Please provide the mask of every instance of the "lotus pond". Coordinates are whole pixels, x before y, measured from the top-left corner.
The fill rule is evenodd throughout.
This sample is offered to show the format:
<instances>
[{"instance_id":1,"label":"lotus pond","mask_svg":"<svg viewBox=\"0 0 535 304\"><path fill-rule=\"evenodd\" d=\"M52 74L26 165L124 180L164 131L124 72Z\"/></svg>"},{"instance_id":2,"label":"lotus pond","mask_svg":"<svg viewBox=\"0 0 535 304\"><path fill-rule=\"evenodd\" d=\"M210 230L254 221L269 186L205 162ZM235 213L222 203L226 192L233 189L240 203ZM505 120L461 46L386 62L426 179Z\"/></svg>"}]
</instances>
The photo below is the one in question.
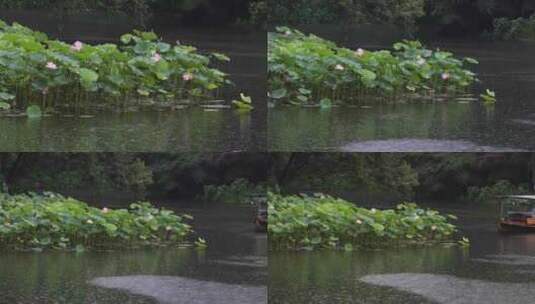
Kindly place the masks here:
<instances>
[{"instance_id":1,"label":"lotus pond","mask_svg":"<svg viewBox=\"0 0 535 304\"><path fill-rule=\"evenodd\" d=\"M445 303L477 304L522 303L531 302L532 290L535 285L535 237L531 234L516 235L498 234L495 227L496 213L494 206L479 206L475 204L448 202L449 208L444 208L444 202L426 206L444 213L451 213L459 216L458 229L472 240L470 248L434 246L410 247L385 250L326 251L296 252L270 251L269 258L269 303L314 303L421 303L428 304Z\"/></svg>"},{"instance_id":2,"label":"lotus pond","mask_svg":"<svg viewBox=\"0 0 535 304\"><path fill-rule=\"evenodd\" d=\"M199 203L181 202L168 202L162 205L178 214L187 213L194 217L193 225L196 232L206 238L208 247L203 250L173 246L115 250L87 250L83 252L49 251L37 252L26 252L0 251L0 291L3 303L45 304L50 303L80 304L85 303L171 303L175 304L196 303L267 303L267 239L265 234L255 234L251 222L253 208L227 206L223 207L213 206L202 208ZM116 204L113 209L127 208L127 205Z\"/></svg>"},{"instance_id":3,"label":"lotus pond","mask_svg":"<svg viewBox=\"0 0 535 304\"><path fill-rule=\"evenodd\" d=\"M313 35L306 35L296 30L283 27L277 29L278 33L269 33L268 62L268 84L269 95L274 103L301 105L321 104L322 107L329 107L333 104L345 103L357 103L375 98L383 99L385 101L396 101L401 96L414 99L424 96L431 97L441 94L456 94L465 92L477 79L474 73L468 69L468 65L479 63L474 59L469 57L462 59L455 58L452 53L438 50L434 51L424 48L420 42L406 40L394 44L392 52L387 50L375 51L367 51L361 48L352 50L338 46L334 43Z\"/></svg>"},{"instance_id":4,"label":"lotus pond","mask_svg":"<svg viewBox=\"0 0 535 304\"><path fill-rule=\"evenodd\" d=\"M382 210L361 208L344 200L319 194L312 197L285 196L269 194L269 222L270 248L277 249L309 250L322 248L341 249L348 251L355 249L389 247L443 243L455 243L457 229L449 221L457 218L451 215L441 215L437 211L421 209L415 203L408 203L400 204L393 209ZM469 241L465 237L458 242L463 246L469 245Z\"/></svg>"},{"instance_id":5,"label":"lotus pond","mask_svg":"<svg viewBox=\"0 0 535 304\"><path fill-rule=\"evenodd\" d=\"M88 108L82 103L78 111L69 104L41 112L42 117L27 119L24 107L16 110L0 111L0 151L78 151L82 152L103 151L127 152L132 151L162 152L179 151L238 151L259 149L265 146L265 99L265 87L258 84L265 79L265 38L259 39L255 31L232 31L228 29L180 29L165 27L158 27L157 32L162 34L167 42L181 40L180 46L191 45L199 46L201 50L194 54L209 58L212 66L205 68L224 71L225 80L230 80L237 85L224 85L220 88L207 92L209 99L192 97L185 100L167 100L158 93L144 98L135 96L118 106L103 99L92 99ZM102 31L97 34L92 33L90 27L79 27L77 32L67 37L69 51L76 39L86 42L84 46L101 46L103 42L119 42L119 34L113 31ZM232 99L241 100L240 92L251 97L255 108L252 112L240 110L230 103ZM228 54L233 59L229 62L220 62L209 55L213 52ZM41 99L37 99L35 105L41 105ZM219 94L217 100L214 94Z\"/></svg>"},{"instance_id":6,"label":"lotus pond","mask_svg":"<svg viewBox=\"0 0 535 304\"><path fill-rule=\"evenodd\" d=\"M86 249L101 248L124 248L142 246L185 245L187 239L193 232L190 225L185 221L194 219L188 215L176 215L173 211L154 208L150 203L146 202L131 204L128 209L120 209L116 210L105 207L101 209L91 207L85 203L71 198L62 197L60 194L46 193L42 195L16 195L0 194L0 247L18 250L33 250L40 251L48 249L85 251ZM206 247L205 241L200 237L195 244L201 247Z\"/></svg>"},{"instance_id":7,"label":"lotus pond","mask_svg":"<svg viewBox=\"0 0 535 304\"><path fill-rule=\"evenodd\" d=\"M51 111L60 107L67 107L77 111L84 107L93 106L98 102L102 105L123 108L130 102L162 103L180 100L191 102L214 97L211 93L229 82L223 72L210 67L210 60L231 61L227 56L217 53L206 56L199 54L194 47L178 44L174 45L163 42L155 33L135 31L121 36L122 47L112 44L90 45L77 41L70 45L60 41L49 39L46 34L34 31L17 23L10 26L0 20L0 66L2 67L0 77L0 107L4 109L25 110L29 117L40 116L42 111Z\"/></svg>"},{"instance_id":8,"label":"lotus pond","mask_svg":"<svg viewBox=\"0 0 535 304\"><path fill-rule=\"evenodd\" d=\"M425 44L437 48L450 50L457 55L477 58L480 64L473 67L482 83L475 84L473 91L449 97L445 96L433 99L422 98L409 102L403 98L398 98L396 102L389 104L363 100L361 104L349 105L322 110L319 106L313 107L277 106L270 108L268 115L268 144L270 151L346 151L403 152L522 151L535 149L534 132L535 105L533 101L535 76L533 72L535 64L531 55L535 50L534 44L467 41L430 41ZM494 105L487 105L481 101L478 92L490 87L496 91L497 100ZM381 44L367 47L378 49L388 48L388 44Z\"/></svg>"}]
</instances>

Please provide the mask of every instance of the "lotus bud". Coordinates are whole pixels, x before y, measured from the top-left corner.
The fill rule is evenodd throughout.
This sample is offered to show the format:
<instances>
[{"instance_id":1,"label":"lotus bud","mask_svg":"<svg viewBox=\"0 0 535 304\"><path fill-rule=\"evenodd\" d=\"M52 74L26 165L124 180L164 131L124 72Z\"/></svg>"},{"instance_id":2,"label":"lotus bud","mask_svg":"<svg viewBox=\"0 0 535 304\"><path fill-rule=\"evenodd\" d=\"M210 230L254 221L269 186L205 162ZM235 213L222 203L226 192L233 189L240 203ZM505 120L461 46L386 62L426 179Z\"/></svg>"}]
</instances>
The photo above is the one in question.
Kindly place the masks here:
<instances>
[{"instance_id":1,"label":"lotus bud","mask_svg":"<svg viewBox=\"0 0 535 304\"><path fill-rule=\"evenodd\" d=\"M74 51L78 52L79 51L83 48L83 43L79 41L75 41L71 47L71 50Z\"/></svg>"},{"instance_id":2,"label":"lotus bud","mask_svg":"<svg viewBox=\"0 0 535 304\"><path fill-rule=\"evenodd\" d=\"M56 70L57 69L57 65L53 62L47 62L46 67L47 68L52 70Z\"/></svg>"},{"instance_id":3,"label":"lotus bud","mask_svg":"<svg viewBox=\"0 0 535 304\"><path fill-rule=\"evenodd\" d=\"M193 75L190 73L184 73L182 77L183 80L185 81L189 81L193 79Z\"/></svg>"},{"instance_id":4,"label":"lotus bud","mask_svg":"<svg viewBox=\"0 0 535 304\"><path fill-rule=\"evenodd\" d=\"M155 53L151 58L154 62L159 62L162 58L160 54L159 53Z\"/></svg>"}]
</instances>

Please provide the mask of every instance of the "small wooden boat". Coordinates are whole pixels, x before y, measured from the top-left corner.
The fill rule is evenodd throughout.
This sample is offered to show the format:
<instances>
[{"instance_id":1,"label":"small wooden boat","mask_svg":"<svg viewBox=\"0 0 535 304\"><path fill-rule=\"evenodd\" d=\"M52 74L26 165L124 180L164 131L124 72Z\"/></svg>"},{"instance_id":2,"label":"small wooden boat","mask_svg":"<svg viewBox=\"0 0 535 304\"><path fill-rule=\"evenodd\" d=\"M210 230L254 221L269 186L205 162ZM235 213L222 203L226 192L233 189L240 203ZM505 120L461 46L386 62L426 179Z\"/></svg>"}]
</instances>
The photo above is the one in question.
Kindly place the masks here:
<instances>
[{"instance_id":1,"label":"small wooden boat","mask_svg":"<svg viewBox=\"0 0 535 304\"><path fill-rule=\"evenodd\" d=\"M268 209L267 198L264 196L256 196L251 199L251 202L257 207L256 212L254 219L255 231L260 232L267 232L268 218Z\"/></svg>"},{"instance_id":2,"label":"small wooden boat","mask_svg":"<svg viewBox=\"0 0 535 304\"><path fill-rule=\"evenodd\" d=\"M535 195L512 195L508 196L499 197L499 211L500 217L498 223L498 230L502 232L535 232Z\"/></svg>"}]
</instances>

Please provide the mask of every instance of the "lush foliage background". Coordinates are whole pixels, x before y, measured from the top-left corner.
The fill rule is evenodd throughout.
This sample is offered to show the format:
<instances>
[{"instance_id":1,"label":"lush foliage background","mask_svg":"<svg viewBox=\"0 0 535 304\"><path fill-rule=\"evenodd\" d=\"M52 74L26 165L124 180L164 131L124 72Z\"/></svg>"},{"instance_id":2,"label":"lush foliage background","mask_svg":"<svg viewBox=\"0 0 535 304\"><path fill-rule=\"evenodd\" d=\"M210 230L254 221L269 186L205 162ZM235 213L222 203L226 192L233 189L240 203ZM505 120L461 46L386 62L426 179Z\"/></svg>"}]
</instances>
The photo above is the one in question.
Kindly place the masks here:
<instances>
[{"instance_id":1,"label":"lush foliage background","mask_svg":"<svg viewBox=\"0 0 535 304\"><path fill-rule=\"evenodd\" d=\"M83 154L73 153L0 153L0 190L16 193L52 191L85 198L98 194L109 197L115 194L133 196L127 199L142 199L146 197L175 199L192 198L203 195L205 185L216 186L230 184L236 180L243 179L254 185L265 182L268 169L268 159L263 155L234 153L228 154L213 154L191 153L172 154L94 153Z\"/></svg>"},{"instance_id":2,"label":"lush foliage background","mask_svg":"<svg viewBox=\"0 0 535 304\"><path fill-rule=\"evenodd\" d=\"M365 23L376 24L393 24L403 28L409 33L414 33L417 29L434 31L440 34L460 36L468 34L476 35L486 32L492 33L496 25L495 20L499 18L513 19L520 18L527 18L535 12L535 2L527 0L404 0L356 0L352 1L344 0L299 0L295 1L273 0L268 7L269 20L271 25L324 24L361 24Z\"/></svg>"},{"instance_id":3,"label":"lush foliage background","mask_svg":"<svg viewBox=\"0 0 535 304\"><path fill-rule=\"evenodd\" d=\"M175 14L177 23L218 24L230 24L249 19L250 0L227 0L223 1L215 0L0 0L0 8L9 9L40 9L53 10L55 14L60 14L64 16L74 15L81 12L93 11L95 10L123 14L134 17L140 25L149 25L154 14Z\"/></svg>"},{"instance_id":4,"label":"lush foliage background","mask_svg":"<svg viewBox=\"0 0 535 304\"><path fill-rule=\"evenodd\" d=\"M342 153L316 154L295 153L277 155L271 176L281 187L282 191L291 193L302 192L322 192L334 195L357 194L377 200L392 201L419 199L433 199L454 201L466 199L471 203L486 202L496 194L524 193L533 191L535 157L531 154L499 154L442 154L364 153L346 154Z\"/></svg>"}]
</instances>

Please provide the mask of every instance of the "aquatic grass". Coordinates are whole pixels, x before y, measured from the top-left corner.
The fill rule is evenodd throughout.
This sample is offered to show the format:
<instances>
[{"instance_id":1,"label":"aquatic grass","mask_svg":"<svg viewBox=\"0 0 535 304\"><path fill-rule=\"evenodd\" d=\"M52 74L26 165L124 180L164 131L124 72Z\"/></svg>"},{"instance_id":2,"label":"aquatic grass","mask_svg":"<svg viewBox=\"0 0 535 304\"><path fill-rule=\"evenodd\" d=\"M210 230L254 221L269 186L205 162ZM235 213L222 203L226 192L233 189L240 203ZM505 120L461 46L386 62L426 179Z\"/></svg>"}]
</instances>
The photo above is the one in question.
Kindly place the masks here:
<instances>
[{"instance_id":1,"label":"aquatic grass","mask_svg":"<svg viewBox=\"0 0 535 304\"><path fill-rule=\"evenodd\" d=\"M118 248L144 246L182 245L193 232L191 226L185 222L193 218L188 215L176 215L173 211L156 208L149 203L145 202L131 204L128 209L113 209L92 207L83 202L56 194L48 193L41 195L32 194L12 195L0 193L0 246L18 250L42 250L46 249L75 250L79 251L91 248Z\"/></svg>"},{"instance_id":2,"label":"aquatic grass","mask_svg":"<svg viewBox=\"0 0 535 304\"><path fill-rule=\"evenodd\" d=\"M298 31L285 27L278 27L277 32L269 33L268 44L268 90L270 99L275 103L302 105L324 103L356 103L371 99L392 101L400 97L413 97L463 93L477 80L476 75L465 67L470 64L478 64L476 60L471 58L457 59L452 53L438 50L434 51L424 48L420 42L407 40L394 44L393 50L368 51L360 48L356 50L340 47L332 42L313 35L306 35Z\"/></svg>"},{"instance_id":3,"label":"aquatic grass","mask_svg":"<svg viewBox=\"0 0 535 304\"><path fill-rule=\"evenodd\" d=\"M355 248L377 248L450 242L455 242L456 227L448 221L454 218L453 215L442 215L433 210L420 208L414 203L401 203L394 209L382 210L361 208L344 200L324 195L306 196L285 196L269 193L268 198L269 210L269 222L268 227L270 246L276 249L289 249L293 250L329 248L351 250Z\"/></svg>"},{"instance_id":4,"label":"aquatic grass","mask_svg":"<svg viewBox=\"0 0 535 304\"><path fill-rule=\"evenodd\" d=\"M210 66L215 62L226 62L230 60L227 56L217 53L206 55L200 54L195 47L182 45L178 42L174 45L163 42L155 33L135 31L120 38L122 45L107 44L92 45L77 41L71 45L57 40L50 40L46 34L35 31L16 23L11 26L0 20L0 102L9 104L12 109L23 110L32 105L39 106L43 111L60 107L79 109L84 107L105 106L119 109L127 105L165 103L178 101L193 103L204 100L217 98L220 88L230 83L226 74Z\"/></svg>"}]
</instances>

